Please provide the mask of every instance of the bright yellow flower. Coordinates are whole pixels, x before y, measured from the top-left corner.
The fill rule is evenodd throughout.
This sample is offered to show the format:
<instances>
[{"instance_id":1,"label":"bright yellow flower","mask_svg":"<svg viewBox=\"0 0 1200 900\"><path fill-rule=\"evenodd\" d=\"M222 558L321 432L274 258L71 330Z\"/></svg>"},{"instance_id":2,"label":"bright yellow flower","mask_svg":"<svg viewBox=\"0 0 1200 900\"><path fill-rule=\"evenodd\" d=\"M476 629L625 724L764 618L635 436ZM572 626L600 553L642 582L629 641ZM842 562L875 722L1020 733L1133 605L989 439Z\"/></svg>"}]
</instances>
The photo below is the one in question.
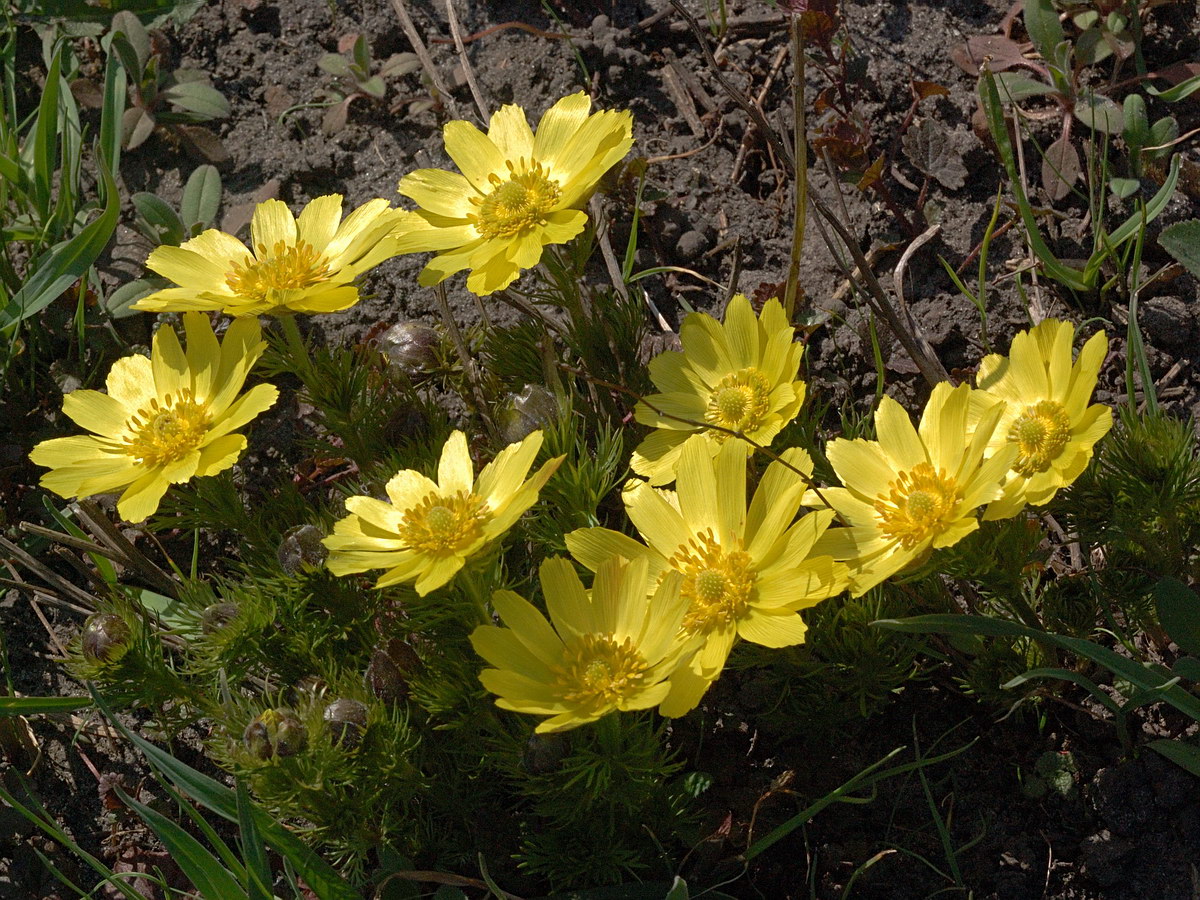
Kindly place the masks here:
<instances>
[{"instance_id":1,"label":"bright yellow flower","mask_svg":"<svg viewBox=\"0 0 1200 900\"><path fill-rule=\"evenodd\" d=\"M399 252L439 252L418 277L421 285L431 286L464 269L472 270L466 288L478 295L486 295L509 286L522 271L539 263L545 245L566 243L582 231L588 218L581 209L603 175L627 153L632 145L632 114L608 109L589 115L591 100L581 91L558 101L542 118L534 135L520 106L506 105L493 114L486 136L468 121L452 121L444 129L445 150L463 174L436 169L420 169L402 177L398 191L421 206L405 221L405 232L399 241Z\"/></svg>"},{"instance_id":2,"label":"bright yellow flower","mask_svg":"<svg viewBox=\"0 0 1200 900\"><path fill-rule=\"evenodd\" d=\"M1109 345L1103 331L1091 336L1072 365L1072 348L1076 331L1071 323L1048 318L1029 331L1015 335L1008 358L993 354L982 360L976 380L981 394L1007 403L986 450L988 456L1011 444L1018 450L1005 484L1003 497L988 506L983 518L990 520L1013 516L1025 505L1044 505L1060 488L1073 482L1089 463L1094 445L1111 429L1112 409L1102 404L1088 405Z\"/></svg>"},{"instance_id":3,"label":"bright yellow flower","mask_svg":"<svg viewBox=\"0 0 1200 900\"><path fill-rule=\"evenodd\" d=\"M702 638L704 643L692 659L671 676L671 692L659 708L665 715L680 716L696 706L713 681L718 678L737 637L768 647L782 647L802 643L807 629L798 612L842 591L847 583L847 566L810 551L834 518L829 510L810 513L795 521L813 464L799 447L785 451L781 458L799 472L778 461L768 466L746 510L746 456L741 447L729 441L720 447L714 459L703 436L693 436L681 449L677 491L659 490L639 481L626 489L623 497L628 515L648 546L620 533L602 528L580 529L566 536L567 548L580 563L595 571L610 556L648 560L652 578L674 570L683 578L681 591L689 606L682 626L686 635Z\"/></svg>"},{"instance_id":4,"label":"bright yellow flower","mask_svg":"<svg viewBox=\"0 0 1200 900\"><path fill-rule=\"evenodd\" d=\"M258 385L238 397L247 376L265 347L257 320L235 320L219 343L205 314L188 313L183 317L188 346L185 354L172 327L164 325L155 334L150 358L138 355L117 360L107 378L107 393L79 389L64 396L63 410L73 421L94 434L53 439L38 444L29 455L33 463L50 468L39 483L63 497L82 497L124 489L117 510L127 521L139 521L154 513L169 485L217 473L231 467L248 443L243 435L231 433L274 404L279 394L273 385Z\"/></svg>"},{"instance_id":5,"label":"bright yellow flower","mask_svg":"<svg viewBox=\"0 0 1200 900\"><path fill-rule=\"evenodd\" d=\"M968 385L938 384L934 389L917 430L899 403L885 395L874 415L878 441L836 439L827 446L827 457L845 487L825 488L804 498L809 505L831 504L850 527L829 530L817 548L851 564L854 595L858 595L936 549L951 546L978 528L975 510L1000 496L1002 478L1015 457L1016 447L1001 448L988 460L983 456L1004 405L994 402L982 411L973 435L969 432L969 411L974 393Z\"/></svg>"},{"instance_id":6,"label":"bright yellow flower","mask_svg":"<svg viewBox=\"0 0 1200 900\"><path fill-rule=\"evenodd\" d=\"M537 499L538 493L563 460L562 456L546 462L530 479L525 478L542 445L543 433L537 430L518 443L509 445L475 477L465 435L455 430L446 442L440 458L437 483L415 470L402 470L389 480L385 489L390 503L368 496L349 497L344 503L351 514L335 523L334 533L323 540L331 552L326 565L336 576L383 568L387 570L376 583L378 588L411 581L421 596L448 583L470 558L508 530Z\"/></svg>"},{"instance_id":7,"label":"bright yellow flower","mask_svg":"<svg viewBox=\"0 0 1200 900\"><path fill-rule=\"evenodd\" d=\"M496 668L485 669L479 677L486 689L497 695L497 706L519 712L552 717L537 725L536 732L562 731L594 721L611 712L646 709L662 702L670 689L665 679L695 647L680 639L680 625L686 609L678 576L651 581L646 560L609 559L599 566L590 592L585 590L569 560L547 559L538 571L551 622L531 604L511 591L497 591L492 603L507 627L479 626L469 638L477 653Z\"/></svg>"},{"instance_id":8,"label":"bright yellow flower","mask_svg":"<svg viewBox=\"0 0 1200 900\"><path fill-rule=\"evenodd\" d=\"M396 253L394 235L407 212L389 207L387 200L374 199L355 210L342 222L342 195L333 194L310 201L297 219L281 200L267 200L256 207L251 224L252 252L233 236L212 228L178 246L161 246L152 251L145 265L180 286L151 293L134 304L135 309L151 311L220 310L231 316L283 315L297 312L326 313L345 309L358 302L359 294L354 279Z\"/></svg>"},{"instance_id":9,"label":"bright yellow flower","mask_svg":"<svg viewBox=\"0 0 1200 900\"><path fill-rule=\"evenodd\" d=\"M757 320L747 297L738 294L730 301L723 325L704 313L687 315L680 329L681 350L661 353L649 363L650 377L662 393L651 395L636 406L637 422L656 428L633 452L631 468L657 486L672 482L683 443L699 431L707 437L712 456L730 437L728 431L737 431L762 446L769 446L781 429L797 415L805 396L805 383L797 378L803 346L794 342L795 335L778 300L769 300ZM707 423L727 430L704 429L695 423ZM749 456L754 447L739 440Z\"/></svg>"}]
</instances>

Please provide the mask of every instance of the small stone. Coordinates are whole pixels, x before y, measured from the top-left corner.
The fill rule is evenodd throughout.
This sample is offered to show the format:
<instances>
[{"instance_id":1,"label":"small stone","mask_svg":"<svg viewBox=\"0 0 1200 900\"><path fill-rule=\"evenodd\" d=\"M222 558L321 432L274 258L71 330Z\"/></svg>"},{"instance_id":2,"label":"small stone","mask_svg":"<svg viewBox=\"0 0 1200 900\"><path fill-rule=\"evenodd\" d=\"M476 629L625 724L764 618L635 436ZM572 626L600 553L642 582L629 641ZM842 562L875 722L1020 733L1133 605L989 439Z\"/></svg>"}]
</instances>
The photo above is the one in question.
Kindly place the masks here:
<instances>
[{"instance_id":1,"label":"small stone","mask_svg":"<svg viewBox=\"0 0 1200 900\"><path fill-rule=\"evenodd\" d=\"M709 249L710 240L704 233L696 230L688 230L681 235L676 245L676 252L679 259L685 262L690 262L698 259Z\"/></svg>"},{"instance_id":2,"label":"small stone","mask_svg":"<svg viewBox=\"0 0 1200 900\"><path fill-rule=\"evenodd\" d=\"M1148 299L1141 305L1139 319L1142 328L1152 343L1161 347L1176 347L1191 344L1195 328L1195 316L1188 306L1181 298L1173 296L1161 296Z\"/></svg>"}]
</instances>

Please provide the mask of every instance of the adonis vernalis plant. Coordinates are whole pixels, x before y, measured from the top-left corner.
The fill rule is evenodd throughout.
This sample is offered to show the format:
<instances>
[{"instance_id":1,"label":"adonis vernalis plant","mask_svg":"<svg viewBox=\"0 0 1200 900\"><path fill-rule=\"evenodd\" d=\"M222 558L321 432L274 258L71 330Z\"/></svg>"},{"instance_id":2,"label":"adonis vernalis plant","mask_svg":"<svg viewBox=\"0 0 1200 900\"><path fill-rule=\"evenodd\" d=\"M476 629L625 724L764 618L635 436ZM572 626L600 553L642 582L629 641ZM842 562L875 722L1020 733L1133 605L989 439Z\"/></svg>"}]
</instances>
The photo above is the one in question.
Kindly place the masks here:
<instances>
[{"instance_id":1,"label":"adonis vernalis plant","mask_svg":"<svg viewBox=\"0 0 1200 900\"><path fill-rule=\"evenodd\" d=\"M757 319L746 296L736 295L728 305L723 324L703 313L688 314L679 330L683 351L666 351L649 363L650 377L661 393L652 394L636 406L637 422L655 428L633 452L632 469L655 486L673 481L681 447L697 431L707 438L711 455L736 432L762 446L768 446L783 427L797 415L805 397L805 383L797 377L804 346L795 342L795 329L788 323L779 300L770 299ZM739 440L748 457L754 447Z\"/></svg>"},{"instance_id":2,"label":"adonis vernalis plant","mask_svg":"<svg viewBox=\"0 0 1200 900\"><path fill-rule=\"evenodd\" d=\"M159 246L147 257L147 267L179 285L154 292L135 303L133 308L153 312L189 310L222 311L231 316L284 315L295 313L325 313L343 310L357 303L360 294L353 280L395 254L395 231L406 214L382 199L373 199L342 219L342 196L334 194L314 199L295 217L281 200L267 200L256 207L251 224L251 250L235 237L212 228L178 246Z\"/></svg>"},{"instance_id":3,"label":"adonis vernalis plant","mask_svg":"<svg viewBox=\"0 0 1200 900\"><path fill-rule=\"evenodd\" d=\"M1005 406L995 400L981 415L973 433L968 430L972 393L970 386L941 383L934 388L917 429L899 403L885 395L874 415L878 441L836 439L827 446L827 456L844 487L826 488L805 498L812 506L827 502L850 526L829 531L817 547L851 563L852 593L858 595L924 557L933 549L951 546L979 527L976 509L1000 497L1002 479L1016 456L1016 446L1002 447L985 460L985 450Z\"/></svg>"},{"instance_id":4,"label":"adonis vernalis plant","mask_svg":"<svg viewBox=\"0 0 1200 900\"><path fill-rule=\"evenodd\" d=\"M530 478L526 477L542 445L543 433L537 430L518 443L509 445L475 477L465 434L455 430L442 448L437 483L415 470L401 470L386 483L387 502L368 496L353 496L344 501L350 515L336 522L334 533L323 540L330 553L326 565L336 576L387 568L375 585L379 588L410 581L421 596L447 584L469 559L508 530L536 500L539 492L564 459L560 456L545 463Z\"/></svg>"},{"instance_id":5,"label":"adonis vernalis plant","mask_svg":"<svg viewBox=\"0 0 1200 900\"><path fill-rule=\"evenodd\" d=\"M398 243L400 253L438 251L419 276L421 285L436 285L454 273L468 269L467 289L480 296L508 287L522 271L539 263L545 245L567 243L584 229L588 216L579 208L594 191L601 177L628 152L633 143L631 113L607 110L589 114L592 101L582 91L559 100L540 120L536 134L529 128L523 108L507 104L492 115L487 135L465 120L449 122L444 129L445 149L463 174L436 169L421 169L403 176L398 191L421 207L405 220L405 232Z\"/></svg>"},{"instance_id":6,"label":"adonis vernalis plant","mask_svg":"<svg viewBox=\"0 0 1200 900\"><path fill-rule=\"evenodd\" d=\"M52 470L41 477L41 485L64 497L78 497L123 490L116 508L127 521L140 521L154 513L170 485L221 472L233 465L248 443L243 435L232 433L274 404L279 394L272 385L258 385L239 396L246 377L265 348L257 319L235 319L219 343L205 314L188 312L183 318L188 346L185 353L172 327L165 325L155 334L150 358L138 355L118 359L107 376L107 393L79 389L64 396L63 412L92 434L41 441L30 454L31 461Z\"/></svg>"},{"instance_id":7,"label":"adonis vernalis plant","mask_svg":"<svg viewBox=\"0 0 1200 900\"><path fill-rule=\"evenodd\" d=\"M737 638L775 649L804 642L806 627L798 612L840 592L847 586L848 568L830 557L812 554L812 548L834 519L831 510L815 511L795 521L813 466L805 450L792 447L767 468L747 511L746 496L746 456L741 446L728 441L713 458L703 435L688 439L680 455L677 491L665 491L638 481L622 495L629 518L646 541L644 545L616 531L602 528L580 529L566 536L568 550L585 566L595 571L611 556L648 559L652 577L673 571L683 576L681 592L689 607L682 626L685 634L704 639L697 653L671 676L671 691L659 709L668 716L679 716L694 708L720 673Z\"/></svg>"},{"instance_id":8,"label":"adonis vernalis plant","mask_svg":"<svg viewBox=\"0 0 1200 900\"><path fill-rule=\"evenodd\" d=\"M565 730L594 721L611 712L644 709L661 704L670 689L666 679L696 646L679 631L688 605L680 591L681 579L677 574L651 579L648 558L629 561L613 557L598 566L592 589L586 592L570 561L555 557L542 563L539 574L550 622L530 603L509 590L493 594L493 605L507 627L480 626L470 635L476 652L496 668L483 670L479 678L503 709L552 717L537 725L538 733Z\"/></svg>"},{"instance_id":9,"label":"adonis vernalis plant","mask_svg":"<svg viewBox=\"0 0 1200 900\"><path fill-rule=\"evenodd\" d=\"M1096 443L1112 428L1112 409L1100 403L1088 406L1109 344L1103 331L1091 336L1073 362L1074 325L1048 318L1029 331L1022 331L1014 337L1008 358L994 354L982 359L976 380L980 395L1006 403L985 454L992 455L1012 444L1018 452L1005 481L1003 496L988 506L984 519L998 519L1013 516L1026 504L1035 506L1047 503L1061 487L1071 484L1085 469Z\"/></svg>"}]
</instances>

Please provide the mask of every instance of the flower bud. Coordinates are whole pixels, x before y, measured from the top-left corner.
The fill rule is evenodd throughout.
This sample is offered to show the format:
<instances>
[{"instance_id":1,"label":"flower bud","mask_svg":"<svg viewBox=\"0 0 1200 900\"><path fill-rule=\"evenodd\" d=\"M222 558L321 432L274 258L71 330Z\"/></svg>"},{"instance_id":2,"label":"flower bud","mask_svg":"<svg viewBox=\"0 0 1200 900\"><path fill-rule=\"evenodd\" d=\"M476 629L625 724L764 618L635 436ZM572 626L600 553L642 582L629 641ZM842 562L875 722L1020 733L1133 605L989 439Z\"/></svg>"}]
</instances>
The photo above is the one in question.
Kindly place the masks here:
<instances>
[{"instance_id":1,"label":"flower bud","mask_svg":"<svg viewBox=\"0 0 1200 900\"><path fill-rule=\"evenodd\" d=\"M529 739L521 755L521 766L531 775L544 775L558 771L567 750L566 738L560 734L540 734L534 733Z\"/></svg>"},{"instance_id":2,"label":"flower bud","mask_svg":"<svg viewBox=\"0 0 1200 900\"><path fill-rule=\"evenodd\" d=\"M293 576L308 568L316 568L322 566L328 555L328 550L322 543L323 533L311 524L303 524L288 530L276 553L280 566L287 575Z\"/></svg>"},{"instance_id":3,"label":"flower bud","mask_svg":"<svg viewBox=\"0 0 1200 900\"><path fill-rule=\"evenodd\" d=\"M522 440L534 431L546 428L557 420L559 415L559 406L554 394L545 387L529 384L519 392L508 395L508 399L499 416L499 424L502 435L507 442L514 443Z\"/></svg>"},{"instance_id":4,"label":"flower bud","mask_svg":"<svg viewBox=\"0 0 1200 900\"><path fill-rule=\"evenodd\" d=\"M303 750L307 742L307 730L303 723L292 710L284 708L266 710L248 724L243 734L243 745L257 759L265 761L274 757L285 757L294 755Z\"/></svg>"},{"instance_id":5,"label":"flower bud","mask_svg":"<svg viewBox=\"0 0 1200 900\"><path fill-rule=\"evenodd\" d=\"M419 321L405 321L397 324L387 329L378 339L380 350L394 368L405 375L412 377L426 372L436 367L438 362L437 352L440 342L438 332L432 327Z\"/></svg>"},{"instance_id":6,"label":"flower bud","mask_svg":"<svg viewBox=\"0 0 1200 900\"><path fill-rule=\"evenodd\" d=\"M364 681L367 688L375 697L387 703L392 704L405 700L410 693L405 673L418 670L422 664L412 647L397 637L375 647L364 677Z\"/></svg>"},{"instance_id":7,"label":"flower bud","mask_svg":"<svg viewBox=\"0 0 1200 900\"><path fill-rule=\"evenodd\" d=\"M323 679L316 675L307 675L298 680L293 686L291 692L293 702L299 706L323 699L329 688L328 684Z\"/></svg>"},{"instance_id":8,"label":"flower bud","mask_svg":"<svg viewBox=\"0 0 1200 900\"><path fill-rule=\"evenodd\" d=\"M133 635L127 623L118 615L106 613L98 613L93 615L86 621L81 634L81 647L84 658L94 664L115 664L127 653Z\"/></svg>"},{"instance_id":9,"label":"flower bud","mask_svg":"<svg viewBox=\"0 0 1200 900\"><path fill-rule=\"evenodd\" d=\"M353 750L357 748L366 729L368 712L367 707L361 702L341 697L329 704L323 712L323 718L330 731L332 743L346 750Z\"/></svg>"},{"instance_id":10,"label":"flower bud","mask_svg":"<svg viewBox=\"0 0 1200 900\"><path fill-rule=\"evenodd\" d=\"M213 634L224 628L240 612L237 604L230 602L220 602L209 605L202 611L200 623L202 632L207 635Z\"/></svg>"}]
</instances>

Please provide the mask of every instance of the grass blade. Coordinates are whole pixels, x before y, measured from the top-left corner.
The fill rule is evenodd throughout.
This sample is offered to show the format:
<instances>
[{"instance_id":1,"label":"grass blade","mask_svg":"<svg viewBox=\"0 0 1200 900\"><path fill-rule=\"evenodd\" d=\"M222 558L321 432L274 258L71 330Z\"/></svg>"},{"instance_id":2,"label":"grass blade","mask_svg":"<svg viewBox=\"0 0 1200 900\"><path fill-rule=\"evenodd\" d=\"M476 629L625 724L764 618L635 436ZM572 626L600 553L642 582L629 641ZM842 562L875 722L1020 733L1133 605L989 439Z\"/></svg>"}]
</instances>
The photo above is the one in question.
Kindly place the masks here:
<instances>
[{"instance_id":1,"label":"grass blade","mask_svg":"<svg viewBox=\"0 0 1200 900\"><path fill-rule=\"evenodd\" d=\"M92 706L91 698L86 697L22 697L0 696L0 716L5 717L51 713L68 712Z\"/></svg>"}]
</instances>

